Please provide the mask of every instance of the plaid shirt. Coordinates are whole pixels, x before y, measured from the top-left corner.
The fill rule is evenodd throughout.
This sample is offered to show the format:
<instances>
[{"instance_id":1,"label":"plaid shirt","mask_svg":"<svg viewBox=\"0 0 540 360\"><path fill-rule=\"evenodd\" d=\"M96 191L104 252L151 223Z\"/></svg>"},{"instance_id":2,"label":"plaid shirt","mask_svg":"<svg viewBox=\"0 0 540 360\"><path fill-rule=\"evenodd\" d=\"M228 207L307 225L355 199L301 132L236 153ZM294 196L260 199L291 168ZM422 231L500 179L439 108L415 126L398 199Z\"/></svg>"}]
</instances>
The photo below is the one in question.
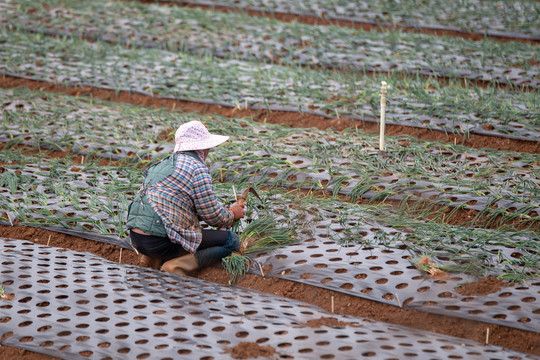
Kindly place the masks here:
<instances>
[{"instance_id":1,"label":"plaid shirt","mask_svg":"<svg viewBox=\"0 0 540 360\"><path fill-rule=\"evenodd\" d=\"M179 152L173 173L152 186L147 187L146 194L148 201L162 220L169 238L172 242L180 244L188 251L194 253L202 241L202 229L198 219L205 221L209 226L229 228L234 220L232 212L221 205L217 199L208 168L201 162L193 157ZM148 170L142 174L146 177Z\"/></svg>"}]
</instances>

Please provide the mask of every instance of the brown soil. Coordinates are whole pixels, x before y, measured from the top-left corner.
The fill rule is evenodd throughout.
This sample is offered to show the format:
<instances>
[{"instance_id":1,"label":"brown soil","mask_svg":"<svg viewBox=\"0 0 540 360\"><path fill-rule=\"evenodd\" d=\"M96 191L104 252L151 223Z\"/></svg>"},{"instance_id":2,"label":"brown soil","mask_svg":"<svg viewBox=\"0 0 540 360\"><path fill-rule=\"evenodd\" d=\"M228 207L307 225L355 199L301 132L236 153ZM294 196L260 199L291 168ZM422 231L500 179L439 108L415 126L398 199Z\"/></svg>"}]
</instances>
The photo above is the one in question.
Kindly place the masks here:
<instances>
[{"instance_id":1,"label":"brown soil","mask_svg":"<svg viewBox=\"0 0 540 360\"><path fill-rule=\"evenodd\" d=\"M352 323L348 322L340 321L335 318L327 317L322 317L324 318L310 320L302 325L314 328L318 328L322 326L333 327L345 327L349 326L354 327L361 327L361 325L359 324Z\"/></svg>"},{"instance_id":2,"label":"brown soil","mask_svg":"<svg viewBox=\"0 0 540 360\"><path fill-rule=\"evenodd\" d=\"M225 353L230 353L232 358L237 359L249 359L258 357L262 357L268 359L275 358L276 352L274 348L270 346L262 346L256 343L250 342L241 342L235 346L231 348L225 349Z\"/></svg>"},{"instance_id":3,"label":"brown soil","mask_svg":"<svg viewBox=\"0 0 540 360\"><path fill-rule=\"evenodd\" d=\"M7 346L0 346L0 359L11 360L61 360L58 358L47 355L33 352L26 350L11 347Z\"/></svg>"},{"instance_id":4,"label":"brown soil","mask_svg":"<svg viewBox=\"0 0 540 360\"><path fill-rule=\"evenodd\" d=\"M509 282L501 280L496 277L492 276L488 276L480 279L474 283L468 283L463 285L456 289L457 292L462 295L485 295L491 293L496 292L503 288L511 285Z\"/></svg>"},{"instance_id":5,"label":"brown soil","mask_svg":"<svg viewBox=\"0 0 540 360\"><path fill-rule=\"evenodd\" d=\"M487 328L489 328L489 343L529 354L540 355L540 334L497 325L406 309L356 297L342 293L276 278L265 278L252 274L248 274L237 282L237 286L248 288L312 304L334 313L361 317L462 338L480 342L485 342ZM72 236L35 228L20 226L13 227L0 225L0 236L7 238L25 239L36 243L82 251L90 252L111 261L118 262L120 258L120 248L113 245L86 240ZM230 277L221 267L210 267L194 273L196 277L221 284L227 285ZM121 256L121 263L138 265L139 257L135 252L123 248ZM497 291L502 283L479 280L480 291ZM32 357L34 353L24 351L17 359L29 360L42 359L53 359L50 357ZM320 320L319 326L329 326L338 325L331 320ZM0 358L11 358L3 355L5 351L16 351L3 345L0 349ZM466 285L468 290L472 292L473 284ZM9 293L9 285L5 288Z\"/></svg>"},{"instance_id":6,"label":"brown soil","mask_svg":"<svg viewBox=\"0 0 540 360\"><path fill-rule=\"evenodd\" d=\"M295 112L273 111L268 113L264 110L242 110L215 105L169 99L164 99L121 91L117 93L113 90L101 89L87 86L81 87L67 87L63 85L24 79L3 75L0 79L0 87L7 88L26 87L30 89L79 96L85 96L109 101L127 103L158 108L164 108L186 112L197 112L203 114L213 114L228 117L250 117L257 121L279 124L297 128L306 128L313 127L321 129L329 129L342 130L348 128L356 128L362 131L375 134L379 131L377 123L361 121L347 118L326 118L310 114ZM480 135L472 134L462 143L462 135L452 134L421 128L386 124L386 134L390 136L407 135L423 140L427 140L461 144L468 147L477 148L489 148L501 150L509 150L540 154L540 141L528 141Z\"/></svg>"},{"instance_id":7,"label":"brown soil","mask_svg":"<svg viewBox=\"0 0 540 360\"><path fill-rule=\"evenodd\" d=\"M14 294L2 293L4 294L0 295L0 299L5 300L13 300L14 298ZM1 323L1 319L0 321Z\"/></svg>"}]
</instances>

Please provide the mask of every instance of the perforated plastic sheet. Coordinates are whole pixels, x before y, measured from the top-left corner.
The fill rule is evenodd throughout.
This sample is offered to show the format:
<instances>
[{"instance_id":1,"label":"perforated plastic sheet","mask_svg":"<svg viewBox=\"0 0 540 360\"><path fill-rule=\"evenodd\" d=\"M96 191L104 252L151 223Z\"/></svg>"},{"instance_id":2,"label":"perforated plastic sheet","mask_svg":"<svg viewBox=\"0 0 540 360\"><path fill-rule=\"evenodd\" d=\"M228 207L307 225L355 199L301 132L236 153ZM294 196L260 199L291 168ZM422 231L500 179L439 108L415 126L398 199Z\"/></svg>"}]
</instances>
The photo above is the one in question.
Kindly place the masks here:
<instances>
[{"instance_id":1,"label":"perforated plastic sheet","mask_svg":"<svg viewBox=\"0 0 540 360\"><path fill-rule=\"evenodd\" d=\"M490 185L491 190L474 191L475 183L474 178L478 170L473 166L489 167L492 163L491 159L485 154L464 153L455 155L454 159L448 159L446 163L468 163L463 175L457 176L444 171L442 167L429 173L430 177L426 176L412 178L400 175L408 166L413 167L416 159L389 155L382 158L378 150L366 147L362 149L367 156L380 159L380 166L387 170L385 175L366 174L361 157L344 154L340 159L336 156L325 160L334 163L333 172L318 172L313 160L305 156L294 156L289 149L280 153L270 153L266 151L254 151L253 154L262 158L283 160L285 165L278 167L272 164L258 170L249 180L254 181L262 181L267 184L297 184L306 189L325 189L337 194L350 195L359 187L368 185L365 191L361 193L361 197L369 199L380 197L383 190L388 191L384 199L400 201L411 196L415 199L431 199L443 205L481 211L495 212L501 209L509 209L509 211L524 211L529 214L540 213L540 200L534 193L535 186L540 186L540 182L530 171L530 164L520 163L515 164L516 173L520 173L520 177L531 184L530 191L526 186L516 192L515 186L503 188L509 178L507 173L499 174L494 172L482 185L488 186L488 180L498 185ZM232 155L228 164L219 163L213 164L213 168L225 167L235 172L225 176L224 180L231 181L239 174L249 173L250 166L243 161L242 157ZM438 149L430 149L430 155L449 155ZM295 139L283 139L285 144ZM345 181L335 181L343 177ZM306 150L299 146L295 149ZM336 154L328 151L328 155Z\"/></svg>"},{"instance_id":2,"label":"perforated plastic sheet","mask_svg":"<svg viewBox=\"0 0 540 360\"><path fill-rule=\"evenodd\" d=\"M70 86L90 86L109 90L135 92L150 96L157 95L161 97L171 96L180 100L196 101L201 98L209 100L214 104L225 104L233 108L244 104L249 108L303 112L313 108L322 110L332 117L347 115L362 121L376 121L377 115L369 101L362 101L347 105L328 103L329 98L351 98L350 86L326 77L322 78L317 72L310 71L301 73L303 79L301 88L314 90L300 92L296 83L292 80L287 67L269 64L255 64L245 60L220 59L210 63L200 63L195 56L184 56L165 50L115 48L114 53L101 43L76 44L79 54L62 52L52 38L39 39L44 43L42 49L35 49L36 40L25 34L12 33L5 41L0 56L3 60L2 73L23 78L64 84ZM388 107L387 123L412 126L465 135L469 133L487 133L482 125L491 125L491 135L534 141L538 138L538 129L531 125L535 122L526 102L496 95L494 101L506 102L510 99L517 113L511 123L507 122L508 118L497 115L489 116L483 111L473 110L475 105L453 108L449 98L436 105L411 95L411 100L402 92L394 93L392 106ZM380 84L374 84L374 80L363 79L355 82L355 87L367 89L371 91ZM92 59L98 52L116 54ZM485 78L482 74L473 74L473 79ZM212 82L212 88L201 86L207 82ZM285 87L287 91L284 96L277 96ZM521 79L523 83L531 84L535 81ZM88 63L92 62L101 64L93 67ZM439 97L439 93L435 92L429 96ZM514 74L514 70L507 70L508 74ZM242 76L230 76L239 72ZM182 80L173 83L170 79ZM242 89L240 96L236 89ZM424 71L427 76L432 72ZM42 52L48 53L44 58ZM432 116L434 110L438 115Z\"/></svg>"},{"instance_id":3,"label":"perforated plastic sheet","mask_svg":"<svg viewBox=\"0 0 540 360\"><path fill-rule=\"evenodd\" d=\"M465 296L458 293L455 288L465 283L475 282L477 278L461 273L446 279L436 279L425 276L411 263L413 253L397 248L372 247L356 244L340 245L330 240L323 241L321 238L276 250L270 255L262 254L256 259L262 266L271 264L272 270L265 276L273 276L324 288L401 307L436 313L502 325L535 332L539 332L540 316L540 280L513 287L505 287L496 292L485 295ZM261 274L258 265L250 272ZM495 251L510 251L501 247L492 249Z\"/></svg>"},{"instance_id":4,"label":"perforated plastic sheet","mask_svg":"<svg viewBox=\"0 0 540 360\"><path fill-rule=\"evenodd\" d=\"M17 189L0 186L0 203L3 209L2 215L7 214L8 222L27 221L24 225L45 224L58 224L50 230L57 231L95 240L95 233L122 234L129 201L126 189L137 189L139 177L131 174L129 168L96 167L92 163L83 165L70 162L62 164L44 159L36 162L35 158L21 158L2 169L4 176L11 175L17 179ZM106 236L102 238L106 241L113 238Z\"/></svg>"},{"instance_id":5,"label":"perforated plastic sheet","mask_svg":"<svg viewBox=\"0 0 540 360\"><path fill-rule=\"evenodd\" d=\"M513 38L536 40L540 39L540 33L536 27L524 27L519 29L514 26L513 31L506 27L504 22L508 20L507 16L517 16L535 13L536 8L534 4L521 2L518 7L508 3L510 11L506 11L502 14L500 8L478 1L468 1L466 7L455 4L431 2L429 6L414 7L413 16L408 13L406 9L396 8L392 9L398 11L384 11L384 1L370 1L364 0L355 2L318 0L309 2L276 0L271 1L249 0L222 0L218 1L182 0L160 0L160 2L203 5L211 7L226 7L238 9L259 11L273 13L304 15L331 19L380 25L394 26L398 24L404 27L416 28L421 27L437 30L447 30L467 34L471 32L484 36L489 35ZM498 11L497 16L489 16L485 7ZM462 16L455 13L464 12L473 12L474 16ZM457 19L459 23L454 23Z\"/></svg>"},{"instance_id":6,"label":"perforated plastic sheet","mask_svg":"<svg viewBox=\"0 0 540 360\"><path fill-rule=\"evenodd\" d=\"M93 106L83 101L78 101L76 105L81 107L60 118L53 124L49 123L43 127L41 123L29 124L29 128L21 129L18 123L10 123L0 135L0 141L6 141L16 139L26 144L37 145L36 138L40 140L39 145L43 147L50 147L57 150L59 144L72 146L70 150L83 154L90 153L115 160L136 154L153 158L157 152L166 152L173 150L164 143L154 144L155 138L139 141L132 141L135 137L139 138L142 131L146 134L157 134L168 129L153 122L138 130L135 125L128 122L121 130L122 134L127 133L132 136L121 137L118 128L113 126L123 114L113 107ZM449 131L454 131L459 133L468 132L485 135L530 140L540 136L538 130L531 126L524 126L524 123L513 122L488 130L479 125L485 122L495 125L495 119L482 120L483 114L459 114L434 117L418 114L409 109L397 105L387 110L387 124L404 125ZM44 99L37 96L29 101L15 95L9 90L0 90L0 94L6 99L0 106L0 111L49 115L58 110L58 105L51 101L51 97ZM252 103L251 108L257 110L265 110L297 112L298 107ZM179 96L160 96L159 98L189 101L231 107L236 106L229 103L207 99L191 99ZM376 122L380 120L372 115L366 106L362 111L362 116L351 114L347 116L360 121ZM302 109L302 112L328 118L335 118L335 113L330 114L320 110ZM411 107L423 107L413 98L399 97ZM90 125L98 125L100 132L86 131L80 134L82 128ZM71 123L75 118L79 121L77 128L63 128L64 123ZM149 92L130 90L134 93L151 96ZM29 78L14 73L5 73L11 76ZM107 135L107 142L103 141L103 135ZM73 107L63 106L64 111ZM528 117L519 115L524 120ZM45 140L54 144L50 146Z\"/></svg>"},{"instance_id":7,"label":"perforated plastic sheet","mask_svg":"<svg viewBox=\"0 0 540 360\"><path fill-rule=\"evenodd\" d=\"M7 291L15 294L14 300L0 300L0 334L7 337L2 344L39 352L66 359L147 359L172 359L180 357L207 359L221 359L230 357L223 352L244 340L274 347L279 357L293 359L325 358L353 359L364 358L394 359L406 356L421 359L443 358L468 359L522 359L535 357L494 346L488 346L464 340L363 319L329 314L318 308L303 303L240 288L222 286L196 279L110 262L90 254L38 245L25 241L0 239L0 260L2 264L2 278ZM343 326L310 328L305 322L331 316L342 322Z\"/></svg>"},{"instance_id":8,"label":"perforated plastic sheet","mask_svg":"<svg viewBox=\"0 0 540 360\"><path fill-rule=\"evenodd\" d=\"M540 81L536 79L540 76L538 71L515 68L493 66L480 69L447 68L439 66L425 66L425 59L421 60L409 59L405 62L387 61L370 57L367 50L362 54L353 54L330 52L322 53L326 49L312 48L305 48L294 51L293 55L285 56L282 52L276 51L283 58L285 63L294 63L306 66L322 66L332 69L343 69L351 68L357 71L365 71L377 73L386 73L397 71L412 75L418 75L466 79L495 83L503 85L511 85L533 90L537 89ZM232 55L247 60L253 57L263 61L271 61L270 51L266 49L254 50L262 45L250 41L233 44L235 46L222 46L217 49L206 49L213 52L213 56L226 59ZM121 43L132 44L132 39L119 41L119 37L124 38L126 34L107 34L99 36L85 35L92 41L108 41L114 43ZM69 32L42 29L30 27L20 27L18 30L35 32L53 36L72 36ZM388 43L371 41L367 43L354 45L361 47L377 49L388 47ZM165 44L152 41L142 41L139 45L150 48L166 48ZM462 67L469 65L475 59L454 54L454 58L460 58ZM209 40L202 38L201 44ZM438 44L432 44L433 47L442 46ZM201 50L191 49L196 52ZM143 35L150 37L147 33Z\"/></svg>"}]
</instances>

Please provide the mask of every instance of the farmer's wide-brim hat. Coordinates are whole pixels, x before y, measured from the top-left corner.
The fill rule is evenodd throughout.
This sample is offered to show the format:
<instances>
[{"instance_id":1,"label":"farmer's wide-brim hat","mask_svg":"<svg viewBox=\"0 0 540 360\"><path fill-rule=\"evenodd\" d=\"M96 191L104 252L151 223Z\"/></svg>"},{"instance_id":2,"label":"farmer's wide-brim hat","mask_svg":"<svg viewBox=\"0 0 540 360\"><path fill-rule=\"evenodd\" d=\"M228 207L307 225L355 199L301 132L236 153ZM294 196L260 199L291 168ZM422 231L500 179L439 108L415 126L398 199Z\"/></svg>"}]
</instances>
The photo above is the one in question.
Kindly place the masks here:
<instances>
[{"instance_id":1,"label":"farmer's wide-brim hat","mask_svg":"<svg viewBox=\"0 0 540 360\"><path fill-rule=\"evenodd\" d=\"M199 121L191 121L181 125L177 130L175 134L175 147L174 152L183 151L205 150L215 147L223 143L229 139L229 136L211 134L205 126Z\"/></svg>"}]
</instances>

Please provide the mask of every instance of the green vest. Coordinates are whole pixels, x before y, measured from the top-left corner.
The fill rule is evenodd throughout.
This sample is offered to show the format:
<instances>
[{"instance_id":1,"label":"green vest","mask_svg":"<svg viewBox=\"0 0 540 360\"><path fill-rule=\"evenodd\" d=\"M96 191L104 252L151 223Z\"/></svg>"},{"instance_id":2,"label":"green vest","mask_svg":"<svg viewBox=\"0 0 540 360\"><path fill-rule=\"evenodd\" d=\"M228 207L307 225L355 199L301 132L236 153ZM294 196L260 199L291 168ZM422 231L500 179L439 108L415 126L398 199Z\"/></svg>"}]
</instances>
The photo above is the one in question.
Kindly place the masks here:
<instances>
[{"instance_id":1,"label":"green vest","mask_svg":"<svg viewBox=\"0 0 540 360\"><path fill-rule=\"evenodd\" d=\"M151 166L148 171L141 188L128 208L128 214L126 227L129 229L133 228L137 228L146 233L157 236L166 237L168 236L162 220L149 203L146 194L146 190L174 172L177 158L176 153L165 158L159 162ZM195 152L183 152L182 154L190 156L199 161L201 161Z\"/></svg>"}]
</instances>

